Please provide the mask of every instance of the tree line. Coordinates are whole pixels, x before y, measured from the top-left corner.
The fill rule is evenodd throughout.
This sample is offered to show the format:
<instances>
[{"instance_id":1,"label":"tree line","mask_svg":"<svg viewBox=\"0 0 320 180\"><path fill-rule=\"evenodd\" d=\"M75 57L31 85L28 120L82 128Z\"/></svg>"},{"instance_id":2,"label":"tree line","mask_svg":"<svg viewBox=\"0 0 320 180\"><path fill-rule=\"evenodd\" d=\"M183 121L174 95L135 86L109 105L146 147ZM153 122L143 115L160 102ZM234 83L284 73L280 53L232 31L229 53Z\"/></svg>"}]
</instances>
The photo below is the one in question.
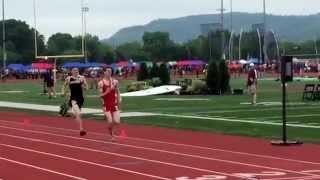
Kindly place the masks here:
<instances>
[{"instance_id":1,"label":"tree line","mask_svg":"<svg viewBox=\"0 0 320 180\"><path fill-rule=\"evenodd\" d=\"M114 47L101 41L98 36L88 34L85 38L88 59L92 61L108 63L112 63L118 60L127 60L132 59L136 61L174 61L184 59L220 60L224 51L227 59L239 59L239 54L241 59L246 59L250 57L260 58L259 38L256 31L244 32L241 37L241 51L239 51L239 43L240 35L237 34L232 37L230 32L221 32L217 31L204 36L203 35L184 43L176 43L170 39L169 33L163 32L145 32L143 36L142 42L130 42ZM25 22L19 20L11 19L6 21L6 42L8 58L8 63L31 63L34 59L34 29ZM49 37L46 42L45 37L38 32L37 34L38 44L38 55L62 55L77 54L81 53L82 36L73 36L67 33L56 33ZM279 45L279 52L282 54L314 54L320 47L320 39L316 40L311 40L303 42L296 42L282 41ZM267 54L270 59L277 59L278 50L274 39L268 43L267 50ZM2 61L2 51L0 51L0 58ZM226 46L221 46L223 40ZM0 23L0 29L2 29L2 23ZM2 35L0 39L2 42Z\"/></svg>"}]
</instances>

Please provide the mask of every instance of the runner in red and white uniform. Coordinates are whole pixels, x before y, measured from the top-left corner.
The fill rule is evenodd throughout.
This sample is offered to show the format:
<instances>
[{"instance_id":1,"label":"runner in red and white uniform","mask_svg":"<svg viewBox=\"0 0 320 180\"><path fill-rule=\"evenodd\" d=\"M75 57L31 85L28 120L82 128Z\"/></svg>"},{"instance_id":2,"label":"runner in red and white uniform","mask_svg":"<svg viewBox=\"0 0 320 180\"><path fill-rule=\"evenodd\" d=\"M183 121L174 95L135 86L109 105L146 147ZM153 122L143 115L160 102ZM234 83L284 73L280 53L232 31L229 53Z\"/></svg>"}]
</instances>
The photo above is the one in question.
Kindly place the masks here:
<instances>
[{"instance_id":1,"label":"runner in red and white uniform","mask_svg":"<svg viewBox=\"0 0 320 180\"><path fill-rule=\"evenodd\" d=\"M120 115L119 106L121 102L121 98L119 88L119 83L116 79L112 78L112 69L107 67L104 71L104 75L102 80L98 83L100 96L102 98L103 104L103 110L106 118L109 124L109 131L112 138L113 140L116 129L119 128L120 124Z\"/></svg>"},{"instance_id":2,"label":"runner in red and white uniform","mask_svg":"<svg viewBox=\"0 0 320 180\"><path fill-rule=\"evenodd\" d=\"M256 104L257 98L257 85L258 79L257 72L255 68L255 66L252 62L250 65L250 70L248 74L247 86L251 95L252 99L251 102L254 106Z\"/></svg>"}]
</instances>

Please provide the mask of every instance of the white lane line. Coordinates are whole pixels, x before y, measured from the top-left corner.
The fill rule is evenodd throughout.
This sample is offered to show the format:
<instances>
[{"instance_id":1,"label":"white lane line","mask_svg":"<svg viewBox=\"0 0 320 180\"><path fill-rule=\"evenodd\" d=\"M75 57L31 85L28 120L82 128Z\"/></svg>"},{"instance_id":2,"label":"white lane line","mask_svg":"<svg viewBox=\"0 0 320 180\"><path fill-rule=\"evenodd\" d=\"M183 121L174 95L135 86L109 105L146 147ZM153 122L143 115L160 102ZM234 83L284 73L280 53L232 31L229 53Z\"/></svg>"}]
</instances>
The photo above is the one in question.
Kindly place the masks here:
<instances>
[{"instance_id":1,"label":"white lane line","mask_svg":"<svg viewBox=\"0 0 320 180\"><path fill-rule=\"evenodd\" d=\"M185 115L167 114L155 114L159 116L170 117L182 118L189 119L197 119L215 121L232 122L244 123L255 124L269 125L276 126L280 126L284 125L281 123L263 122L256 121L231 119L223 118L204 117L200 116L189 116ZM320 129L320 126L313 126L309 125L291 124L290 123L286 125L289 127L306 128L316 129Z\"/></svg>"},{"instance_id":2,"label":"white lane line","mask_svg":"<svg viewBox=\"0 0 320 180\"><path fill-rule=\"evenodd\" d=\"M251 109L241 109L237 108L239 109L227 110L221 110L211 111L213 110L209 111L202 111L202 112L200 111L195 113L206 114L213 114L228 113L245 112L253 112L260 111L258 112L265 111L276 111L280 109L278 108L267 108ZM302 106L298 107L287 107L288 110L294 110L299 109L297 110L304 109L318 109L318 107L310 106ZM193 112L192 114L194 114Z\"/></svg>"},{"instance_id":3,"label":"white lane line","mask_svg":"<svg viewBox=\"0 0 320 180\"><path fill-rule=\"evenodd\" d=\"M73 176L68 174L62 173L55 171L47 169L32 165L25 163L21 163L23 162L16 161L2 157L0 157L0 160L6 161L11 163L20 165L36 169L47 172L52 173L58 175L64 176L70 178L80 180L89 180L84 178Z\"/></svg>"},{"instance_id":4,"label":"white lane line","mask_svg":"<svg viewBox=\"0 0 320 180\"><path fill-rule=\"evenodd\" d=\"M178 146L191 148L205 150L223 152L242 155L269 159L282 160L292 162L305 164L320 165L320 162L315 162L307 161L292 159L278 157L272 156L255 154L243 152L227 150L222 149L205 147L179 143L175 143L163 141L146 139L142 138L132 137L128 137L125 139L129 139L137 141L155 143L161 144L168 145ZM78 133L78 131L76 130L61 128L53 127L42 125L36 125L32 124L34 125L27 125L33 127L45 128L48 130L54 130L67 132L71 132ZM24 124L22 123L1 120L0 121L0 122L4 122L9 124L13 124L22 126ZM89 133L98 136L105 137L106 135L101 133L91 132Z\"/></svg>"},{"instance_id":5,"label":"white lane line","mask_svg":"<svg viewBox=\"0 0 320 180\"><path fill-rule=\"evenodd\" d=\"M304 114L300 115L287 115L288 118L292 118L307 117L319 117L320 115L320 114ZM280 119L283 117L281 116L267 116L264 118L269 119Z\"/></svg>"},{"instance_id":6,"label":"white lane line","mask_svg":"<svg viewBox=\"0 0 320 180\"><path fill-rule=\"evenodd\" d=\"M250 167L261 168L265 169L281 171L297 174L299 174L311 176L316 176L315 174L307 173L303 173L291 170L283 169L279 168L275 168L267 166L253 164L247 163L243 163L236 161L227 160L215 158L211 158L203 156L187 154L186 153L182 153L171 151L161 150L153 148L147 148L139 146L130 145L103 141L91 139L83 138L78 138L70 136L59 135L45 132L41 131L23 130L25 129L14 128L2 126L0 126L0 128L10 129L19 131L28 132L36 134L41 134L50 135L58 137L81 140L94 142L106 144L111 144L120 146L127 147L135 149L139 149L169 154L180 156L206 160L213 161L221 162L246 166Z\"/></svg>"},{"instance_id":7,"label":"white lane line","mask_svg":"<svg viewBox=\"0 0 320 180\"><path fill-rule=\"evenodd\" d=\"M315 179L319 179L320 176L306 176L302 177L294 177L280 178L275 178L261 179L262 180L308 180Z\"/></svg>"},{"instance_id":8,"label":"white lane line","mask_svg":"<svg viewBox=\"0 0 320 180\"><path fill-rule=\"evenodd\" d=\"M213 173L227 176L231 176L239 178L244 178L241 176L234 176L234 175L222 172L214 171L206 169L198 168L189 166L181 165L175 163L171 163L143 158L134 156L125 155L117 153L108 152L94 149L84 147L68 145L67 144L63 144L50 141L43 140L31 138L22 137L6 134L4 134L0 133L0 136L4 136L13 138L27 140L27 141L40 142L49 144L59 146L70 148L83 150L92 152L97 153L107 154L109 155L121 157L125 158L129 158L143 161L160 164L187 169L192 170L199 171L207 173Z\"/></svg>"},{"instance_id":9,"label":"white lane line","mask_svg":"<svg viewBox=\"0 0 320 180\"><path fill-rule=\"evenodd\" d=\"M140 175L152 178L164 180L170 180L172 179L156 176L152 175L138 172L125 169L114 167L97 163L95 163L78 159L73 158L65 156L63 156L46 152L38 151L26 148L24 148L16 146L0 143L0 146L3 146L14 149L18 149L20 150L44 155L58 158L65 159L73 161L79 162L96 166L100 167L107 168L124 172L137 175ZM81 180L83 180L82 178Z\"/></svg>"}]
</instances>

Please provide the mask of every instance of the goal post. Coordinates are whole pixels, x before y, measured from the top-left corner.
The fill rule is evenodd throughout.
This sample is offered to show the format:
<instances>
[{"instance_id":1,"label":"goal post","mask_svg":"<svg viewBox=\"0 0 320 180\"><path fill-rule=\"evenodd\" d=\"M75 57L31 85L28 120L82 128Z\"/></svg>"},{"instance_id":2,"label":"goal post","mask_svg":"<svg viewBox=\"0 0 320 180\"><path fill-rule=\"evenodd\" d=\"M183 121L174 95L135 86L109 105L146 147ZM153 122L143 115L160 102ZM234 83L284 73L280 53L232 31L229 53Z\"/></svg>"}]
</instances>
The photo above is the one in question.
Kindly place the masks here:
<instances>
[{"instance_id":1,"label":"goal post","mask_svg":"<svg viewBox=\"0 0 320 180\"><path fill-rule=\"evenodd\" d=\"M81 6L81 10L80 8L81 14L81 46L80 53L78 54L68 54L48 55L40 55L38 49L38 34L37 30L38 24L37 26L38 21L37 14L37 0L33 0L34 27L34 43L35 59L51 59L70 58L85 58L86 56L85 39L86 33L85 22L85 18L84 13L87 12L87 8L83 6L85 5L84 4L83 0L80 0Z\"/></svg>"}]
</instances>

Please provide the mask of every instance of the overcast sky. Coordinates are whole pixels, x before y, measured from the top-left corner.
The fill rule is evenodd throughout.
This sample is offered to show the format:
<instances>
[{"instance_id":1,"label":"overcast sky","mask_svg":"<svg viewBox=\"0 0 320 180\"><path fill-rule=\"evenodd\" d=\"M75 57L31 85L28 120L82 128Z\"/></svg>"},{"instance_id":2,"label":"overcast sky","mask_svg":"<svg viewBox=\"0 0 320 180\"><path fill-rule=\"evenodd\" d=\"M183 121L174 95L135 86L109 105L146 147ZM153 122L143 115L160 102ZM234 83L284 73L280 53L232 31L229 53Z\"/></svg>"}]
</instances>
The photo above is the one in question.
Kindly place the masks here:
<instances>
[{"instance_id":1,"label":"overcast sky","mask_svg":"<svg viewBox=\"0 0 320 180\"><path fill-rule=\"evenodd\" d=\"M90 8L87 19L88 23L88 32L97 35L102 39L110 36L121 28L129 26L146 24L153 20L161 18L172 18L190 15L217 13L216 9L220 8L220 0L112 0L84 0L86 6ZM36 0L37 10L37 29L48 38L52 34L58 32L66 32L74 35L81 34L81 14L80 9L81 0ZM320 0L266 0L268 13L280 15L305 15L319 13ZM26 21L33 26L33 0L5 0L6 4L6 18L14 18ZM243 12L262 12L262 0L233 0L233 7L234 11ZM224 6L229 12L230 6L230 0L225 0Z\"/></svg>"}]
</instances>

